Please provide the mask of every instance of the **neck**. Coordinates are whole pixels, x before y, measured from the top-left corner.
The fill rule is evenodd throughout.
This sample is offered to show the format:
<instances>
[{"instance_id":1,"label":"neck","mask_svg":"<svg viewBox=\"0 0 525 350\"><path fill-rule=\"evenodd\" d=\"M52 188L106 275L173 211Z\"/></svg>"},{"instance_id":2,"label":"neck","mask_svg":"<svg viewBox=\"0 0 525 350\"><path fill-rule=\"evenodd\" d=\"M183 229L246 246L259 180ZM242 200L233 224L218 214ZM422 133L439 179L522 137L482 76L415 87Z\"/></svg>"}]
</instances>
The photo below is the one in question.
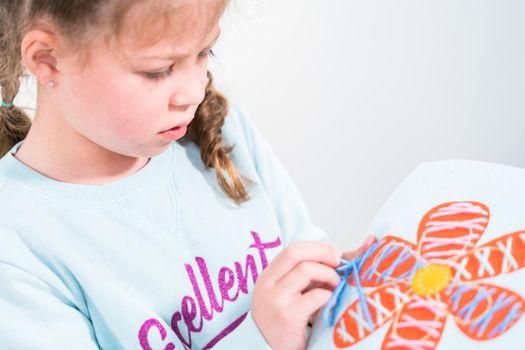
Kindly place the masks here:
<instances>
[{"instance_id":1,"label":"neck","mask_svg":"<svg viewBox=\"0 0 525 350\"><path fill-rule=\"evenodd\" d=\"M15 156L20 161L42 174L57 181L80 184L102 184L114 181L132 174L144 167L148 162L150 158L142 158L132 157L113 152L100 146L77 132L57 118L46 118L43 123L42 112L37 110L35 116L33 124L27 136Z\"/></svg>"}]
</instances>

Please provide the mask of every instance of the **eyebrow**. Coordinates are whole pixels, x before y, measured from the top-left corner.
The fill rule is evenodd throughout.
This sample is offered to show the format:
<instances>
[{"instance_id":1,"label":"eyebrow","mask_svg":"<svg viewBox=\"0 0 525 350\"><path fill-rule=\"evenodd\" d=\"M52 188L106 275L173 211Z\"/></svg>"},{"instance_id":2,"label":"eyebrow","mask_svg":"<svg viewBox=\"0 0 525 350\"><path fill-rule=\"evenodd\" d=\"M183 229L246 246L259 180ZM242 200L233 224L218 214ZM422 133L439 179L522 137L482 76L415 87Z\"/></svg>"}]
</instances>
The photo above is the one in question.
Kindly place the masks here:
<instances>
[{"instance_id":1,"label":"eyebrow","mask_svg":"<svg viewBox=\"0 0 525 350\"><path fill-rule=\"evenodd\" d=\"M141 58L146 59L156 59L169 60L173 60L178 58L188 56L185 54L180 54L178 55L163 55L145 56ZM213 46L217 41L220 36L221 32L220 28L218 32L218 33L212 42L207 46L209 47Z\"/></svg>"}]
</instances>

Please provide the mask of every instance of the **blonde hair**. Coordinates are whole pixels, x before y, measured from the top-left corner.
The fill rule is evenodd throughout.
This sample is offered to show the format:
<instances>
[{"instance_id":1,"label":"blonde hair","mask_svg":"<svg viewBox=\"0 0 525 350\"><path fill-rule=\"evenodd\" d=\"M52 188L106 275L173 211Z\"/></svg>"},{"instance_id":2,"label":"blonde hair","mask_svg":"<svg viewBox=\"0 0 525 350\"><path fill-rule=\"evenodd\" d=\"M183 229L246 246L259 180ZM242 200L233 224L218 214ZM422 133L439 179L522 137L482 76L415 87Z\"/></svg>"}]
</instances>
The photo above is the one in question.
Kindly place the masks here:
<instances>
[{"instance_id":1,"label":"blonde hair","mask_svg":"<svg viewBox=\"0 0 525 350\"><path fill-rule=\"evenodd\" d=\"M138 0L4 0L0 0L0 76L1 98L7 104L12 103L20 88L20 78L25 75L21 54L21 41L25 33L42 22L52 23L66 42L69 47L77 51L87 51L88 43L102 33L108 38L117 37L120 31L120 25L126 13ZM208 81L204 99L197 109L193 120L188 127L188 137L199 147L202 161L206 168L214 168L218 182L223 191L237 204L250 200L245 185L252 185L251 181L238 172L229 156L233 148L224 146L221 130L228 111L228 100L214 87L212 75L208 72ZM31 120L21 107L0 107L0 157L4 156L14 145L26 137L32 124ZM176 0L139 0L147 7L143 20L160 19L167 22ZM219 14L224 10L227 0L221 1L213 1ZM229 180L223 174L228 174Z\"/></svg>"}]
</instances>

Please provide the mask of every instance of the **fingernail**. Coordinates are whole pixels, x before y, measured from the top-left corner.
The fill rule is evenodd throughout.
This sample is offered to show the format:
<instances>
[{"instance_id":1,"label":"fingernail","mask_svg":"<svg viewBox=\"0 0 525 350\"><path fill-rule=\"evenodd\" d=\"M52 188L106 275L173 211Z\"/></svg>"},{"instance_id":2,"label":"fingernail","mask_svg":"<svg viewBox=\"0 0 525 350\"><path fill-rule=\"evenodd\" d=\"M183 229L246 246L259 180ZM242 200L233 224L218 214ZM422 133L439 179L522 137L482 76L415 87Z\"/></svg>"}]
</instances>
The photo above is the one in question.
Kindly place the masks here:
<instances>
[{"instance_id":1,"label":"fingernail","mask_svg":"<svg viewBox=\"0 0 525 350\"><path fill-rule=\"evenodd\" d=\"M365 241L365 245L368 246L372 245L373 244L377 241L377 238L373 235L368 235Z\"/></svg>"}]
</instances>

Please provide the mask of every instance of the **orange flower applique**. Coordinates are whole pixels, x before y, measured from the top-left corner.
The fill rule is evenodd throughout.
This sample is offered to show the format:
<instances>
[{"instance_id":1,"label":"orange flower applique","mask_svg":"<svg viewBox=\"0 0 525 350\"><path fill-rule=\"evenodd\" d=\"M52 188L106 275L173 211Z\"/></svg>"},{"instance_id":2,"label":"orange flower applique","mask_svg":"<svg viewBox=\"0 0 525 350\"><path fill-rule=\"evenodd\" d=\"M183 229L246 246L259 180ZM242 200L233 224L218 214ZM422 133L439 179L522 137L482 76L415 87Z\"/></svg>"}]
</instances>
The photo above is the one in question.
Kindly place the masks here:
<instances>
[{"instance_id":1,"label":"orange flower applique","mask_svg":"<svg viewBox=\"0 0 525 350\"><path fill-rule=\"evenodd\" d=\"M337 348L349 347L361 341L387 322L392 321L382 344L382 350L408 349L413 350L427 350L436 349L442 335L447 317L451 318L463 333L471 339L480 341L492 339L504 333L518 321L524 312L524 298L511 290L484 282L485 279L522 269L525 265L525 231L509 233L479 246L475 246L489 224L489 208L477 202L453 202L440 205L430 210L423 218L419 226L416 245L395 236L386 236L374 245L367 253L360 267L357 280L350 275L348 284L375 288L367 293L361 292L359 296L341 315L334 325L333 342Z\"/></svg>"}]
</instances>

